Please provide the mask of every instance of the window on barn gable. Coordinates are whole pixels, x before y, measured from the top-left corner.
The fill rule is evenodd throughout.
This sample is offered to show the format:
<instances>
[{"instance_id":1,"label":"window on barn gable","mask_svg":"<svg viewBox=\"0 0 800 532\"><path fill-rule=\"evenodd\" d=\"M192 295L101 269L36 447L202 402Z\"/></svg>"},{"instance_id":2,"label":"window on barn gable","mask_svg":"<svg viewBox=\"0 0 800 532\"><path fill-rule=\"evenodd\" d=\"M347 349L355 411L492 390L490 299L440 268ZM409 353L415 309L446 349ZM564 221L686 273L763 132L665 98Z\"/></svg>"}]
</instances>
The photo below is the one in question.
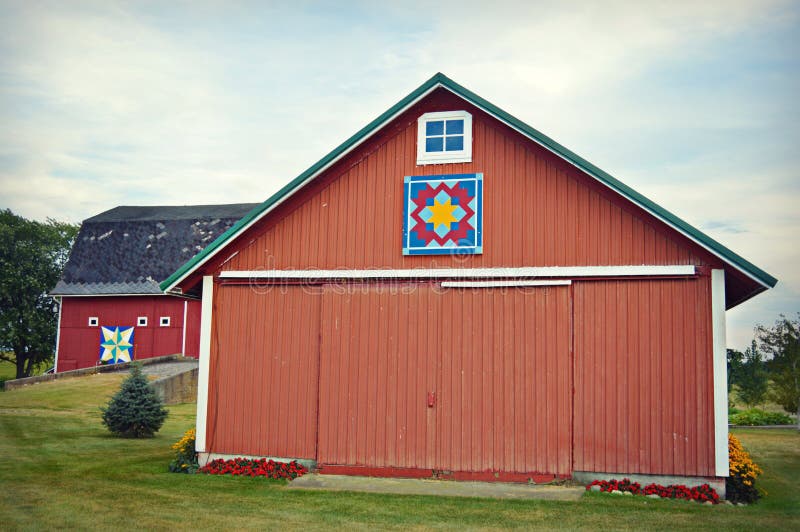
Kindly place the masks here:
<instances>
[{"instance_id":1,"label":"window on barn gable","mask_svg":"<svg viewBox=\"0 0 800 532\"><path fill-rule=\"evenodd\" d=\"M95 327L99 325L99 321L98 317L89 317L88 320L88 326L93 327Z\"/></svg>"},{"instance_id":2,"label":"window on barn gable","mask_svg":"<svg viewBox=\"0 0 800 532\"><path fill-rule=\"evenodd\" d=\"M137 326L143 327L147 327L148 320L146 316L139 316L137 319Z\"/></svg>"},{"instance_id":3,"label":"window on barn gable","mask_svg":"<svg viewBox=\"0 0 800 532\"><path fill-rule=\"evenodd\" d=\"M170 317L168 316L164 316L160 317L160 326L163 327L169 327L170 325Z\"/></svg>"},{"instance_id":4,"label":"window on barn gable","mask_svg":"<svg viewBox=\"0 0 800 532\"><path fill-rule=\"evenodd\" d=\"M447 112L435 112L423 114L418 121L417 164L443 164L448 163L471 162L472 158L472 115L465 111L449 111Z\"/></svg>"}]
</instances>

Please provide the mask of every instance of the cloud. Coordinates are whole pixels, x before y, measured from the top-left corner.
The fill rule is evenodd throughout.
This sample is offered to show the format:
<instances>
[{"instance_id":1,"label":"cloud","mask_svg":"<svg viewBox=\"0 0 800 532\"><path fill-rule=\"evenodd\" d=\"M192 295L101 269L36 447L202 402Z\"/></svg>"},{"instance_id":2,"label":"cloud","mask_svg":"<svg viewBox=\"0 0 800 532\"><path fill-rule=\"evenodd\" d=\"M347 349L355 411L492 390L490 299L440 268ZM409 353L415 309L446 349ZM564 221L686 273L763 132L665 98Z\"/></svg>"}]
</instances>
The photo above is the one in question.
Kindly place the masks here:
<instances>
[{"instance_id":1,"label":"cloud","mask_svg":"<svg viewBox=\"0 0 800 532\"><path fill-rule=\"evenodd\" d=\"M36 2L0 5L0 193L3 205L34 219L54 216L75 222L119 204L181 204L253 201L267 197L437 71L441 71L549 135L781 278L780 290L759 297L731 313L737 343L746 322L798 307L800 286L793 243L800 229L797 215L800 120L795 94L800 92L800 63L791 46L798 41L798 7L792 2L743 1L638 3L624 2L491 2L446 2L265 4L261 2L80 3Z\"/></svg>"}]
</instances>

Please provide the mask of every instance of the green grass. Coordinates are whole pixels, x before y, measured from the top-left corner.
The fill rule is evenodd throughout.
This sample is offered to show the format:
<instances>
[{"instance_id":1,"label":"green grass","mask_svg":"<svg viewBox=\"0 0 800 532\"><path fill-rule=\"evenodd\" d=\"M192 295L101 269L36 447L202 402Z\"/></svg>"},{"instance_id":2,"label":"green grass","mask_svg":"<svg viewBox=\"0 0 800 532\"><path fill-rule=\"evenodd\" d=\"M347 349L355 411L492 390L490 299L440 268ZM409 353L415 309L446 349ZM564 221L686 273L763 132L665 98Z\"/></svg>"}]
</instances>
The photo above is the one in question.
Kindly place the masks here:
<instances>
[{"instance_id":1,"label":"green grass","mask_svg":"<svg viewBox=\"0 0 800 532\"><path fill-rule=\"evenodd\" d=\"M0 381L14 379L16 375L16 366L10 362L4 360L0 360Z\"/></svg>"},{"instance_id":2,"label":"green grass","mask_svg":"<svg viewBox=\"0 0 800 532\"><path fill-rule=\"evenodd\" d=\"M709 528L714 529L800 529L800 434L792 430L740 430L736 432L765 471L760 483L770 496L751 507L704 506L693 503L588 493L578 502L495 500L285 490L282 483L251 479L167 473L171 445L193 424L194 404L170 406L170 417L155 438L144 440L113 439L101 425L98 407L106 402L122 380L121 375L103 374L45 383L0 394L0 529L82 528L170 528L409 529L588 528L639 529Z\"/></svg>"}]
</instances>

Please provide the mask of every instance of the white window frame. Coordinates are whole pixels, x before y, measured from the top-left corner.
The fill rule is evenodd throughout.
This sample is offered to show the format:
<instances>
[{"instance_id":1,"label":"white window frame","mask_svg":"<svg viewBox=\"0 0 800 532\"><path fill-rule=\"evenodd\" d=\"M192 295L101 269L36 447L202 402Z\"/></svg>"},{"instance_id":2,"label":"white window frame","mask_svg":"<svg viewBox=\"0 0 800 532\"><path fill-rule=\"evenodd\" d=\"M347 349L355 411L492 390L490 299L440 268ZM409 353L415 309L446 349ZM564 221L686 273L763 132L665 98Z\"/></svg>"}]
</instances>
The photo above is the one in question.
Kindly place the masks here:
<instances>
[{"instance_id":1,"label":"white window frame","mask_svg":"<svg viewBox=\"0 0 800 532\"><path fill-rule=\"evenodd\" d=\"M434 112L422 114L418 120L417 156L417 165L438 164L472 162L472 115L465 111L446 111L442 112ZM444 120L464 120L464 143L463 150L457 151L426 152L426 123L433 121L441 121Z\"/></svg>"},{"instance_id":2,"label":"white window frame","mask_svg":"<svg viewBox=\"0 0 800 532\"><path fill-rule=\"evenodd\" d=\"M141 316L137 317L137 326L142 327L147 327L148 323L148 318L145 316Z\"/></svg>"},{"instance_id":3,"label":"white window frame","mask_svg":"<svg viewBox=\"0 0 800 532\"><path fill-rule=\"evenodd\" d=\"M99 318L95 316L91 316L93 317L88 317L87 326L92 327L98 327L99 325Z\"/></svg>"},{"instance_id":4,"label":"white window frame","mask_svg":"<svg viewBox=\"0 0 800 532\"><path fill-rule=\"evenodd\" d=\"M159 323L161 327L169 327L170 325L171 320L170 316L161 316L159 320Z\"/></svg>"}]
</instances>

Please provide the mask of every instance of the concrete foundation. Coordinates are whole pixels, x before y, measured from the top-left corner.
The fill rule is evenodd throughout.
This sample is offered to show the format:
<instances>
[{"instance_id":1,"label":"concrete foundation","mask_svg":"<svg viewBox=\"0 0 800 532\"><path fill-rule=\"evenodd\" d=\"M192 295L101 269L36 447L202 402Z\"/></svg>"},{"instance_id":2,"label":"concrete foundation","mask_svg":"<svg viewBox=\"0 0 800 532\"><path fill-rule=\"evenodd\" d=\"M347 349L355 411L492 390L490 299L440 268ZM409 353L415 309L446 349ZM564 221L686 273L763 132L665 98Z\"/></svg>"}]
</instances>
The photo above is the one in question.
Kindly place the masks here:
<instances>
[{"instance_id":1,"label":"concrete foundation","mask_svg":"<svg viewBox=\"0 0 800 532\"><path fill-rule=\"evenodd\" d=\"M197 398L198 368L194 367L180 373L155 380L150 383L153 387L158 395L165 404L175 404L195 402Z\"/></svg>"}]
</instances>

